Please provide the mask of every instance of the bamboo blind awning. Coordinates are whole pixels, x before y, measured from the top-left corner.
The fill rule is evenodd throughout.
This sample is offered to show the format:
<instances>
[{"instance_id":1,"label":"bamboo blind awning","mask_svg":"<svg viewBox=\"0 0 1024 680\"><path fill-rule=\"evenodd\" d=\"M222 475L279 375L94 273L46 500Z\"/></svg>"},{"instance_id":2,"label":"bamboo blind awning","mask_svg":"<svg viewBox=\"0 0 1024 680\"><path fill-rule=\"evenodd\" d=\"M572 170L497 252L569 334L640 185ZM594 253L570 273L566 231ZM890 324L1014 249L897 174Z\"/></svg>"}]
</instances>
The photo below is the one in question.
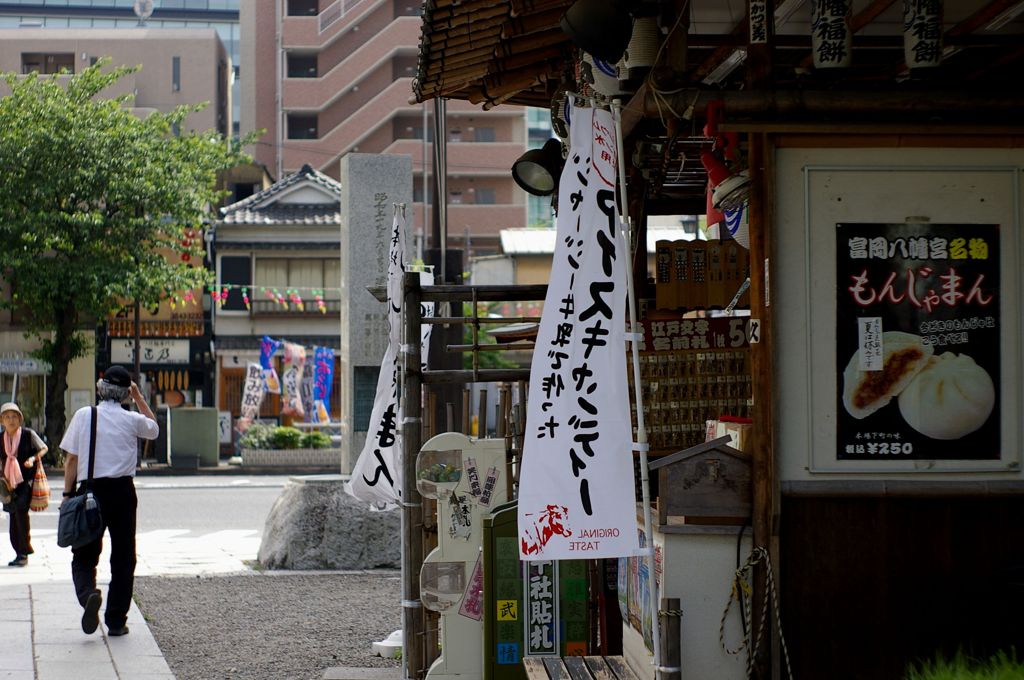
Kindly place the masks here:
<instances>
[{"instance_id":1,"label":"bamboo blind awning","mask_svg":"<svg viewBox=\"0 0 1024 680\"><path fill-rule=\"evenodd\" d=\"M725 3L720 0L651 0L662 7L661 35L672 29L673 48L662 53L664 67L672 69L665 91L698 90L718 92L757 89L778 91L839 90L864 92L929 90L938 87L973 93L998 93L1012 90L1024 60L1024 14L1020 0L942 0L941 58L940 66L909 70L905 61L903 4L895 0L852 0L850 62L846 68L815 68L813 64L810 0L777 0L774 27L764 44L750 43L746 1ZM439 97L469 101L487 108L503 103L548 107L557 91L573 81L576 55L572 41L559 29L559 20L574 0L424 0L418 63L411 104Z\"/></svg>"},{"instance_id":2,"label":"bamboo blind awning","mask_svg":"<svg viewBox=\"0 0 1024 680\"><path fill-rule=\"evenodd\" d=\"M467 2L448 0L428 0L424 4L417 72L413 85L412 104L439 97L465 100L489 108L502 103L548 107L573 53L572 42L559 28L558 21L573 0L471 0Z\"/></svg>"}]
</instances>

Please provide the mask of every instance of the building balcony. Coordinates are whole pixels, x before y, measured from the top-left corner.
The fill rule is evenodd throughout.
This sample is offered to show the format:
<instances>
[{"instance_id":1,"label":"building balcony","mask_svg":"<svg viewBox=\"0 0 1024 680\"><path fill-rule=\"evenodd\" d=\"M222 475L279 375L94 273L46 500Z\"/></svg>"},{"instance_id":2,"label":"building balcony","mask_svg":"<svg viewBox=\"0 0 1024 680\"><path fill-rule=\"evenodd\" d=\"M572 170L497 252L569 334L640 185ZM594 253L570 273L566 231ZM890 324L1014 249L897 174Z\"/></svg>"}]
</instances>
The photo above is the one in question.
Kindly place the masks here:
<instances>
[{"instance_id":1,"label":"building balcony","mask_svg":"<svg viewBox=\"0 0 1024 680\"><path fill-rule=\"evenodd\" d=\"M364 76L382 63L402 52L414 54L422 23L418 17L400 17L392 22L379 33L325 73L316 78L288 78L283 81L283 99L288 109L321 109L340 97Z\"/></svg>"},{"instance_id":2,"label":"building balcony","mask_svg":"<svg viewBox=\"0 0 1024 680\"><path fill-rule=\"evenodd\" d=\"M333 40L345 30L361 20L371 12L380 7L387 4L386 0L337 0L318 14L313 16L283 16L281 25L282 43L286 48L301 47L320 48Z\"/></svg>"},{"instance_id":3,"label":"building balcony","mask_svg":"<svg viewBox=\"0 0 1024 680\"><path fill-rule=\"evenodd\" d=\"M308 298L303 300L303 309L299 309L296 305L290 302L285 306L273 300L267 299L259 299L251 300L249 314L253 318L275 318L288 317L305 318L336 317L340 314L341 306L340 300L325 300L322 312L315 299Z\"/></svg>"}]
</instances>

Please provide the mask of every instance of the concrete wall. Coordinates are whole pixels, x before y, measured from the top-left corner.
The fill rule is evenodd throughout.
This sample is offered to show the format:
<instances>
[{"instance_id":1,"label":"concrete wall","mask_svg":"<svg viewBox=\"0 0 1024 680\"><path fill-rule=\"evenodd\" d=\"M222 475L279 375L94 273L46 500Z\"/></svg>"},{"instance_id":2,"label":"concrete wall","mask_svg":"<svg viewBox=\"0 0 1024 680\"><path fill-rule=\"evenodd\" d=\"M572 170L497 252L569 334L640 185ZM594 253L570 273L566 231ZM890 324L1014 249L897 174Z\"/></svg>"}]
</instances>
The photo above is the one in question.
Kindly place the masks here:
<instances>
[{"instance_id":1,"label":"concrete wall","mask_svg":"<svg viewBox=\"0 0 1024 680\"><path fill-rule=\"evenodd\" d=\"M341 345L336 367L340 371L342 426L342 473L350 472L366 438L366 433L355 429L354 400L356 367L379 368L387 346L387 308L367 291L368 286L385 286L394 203L412 204L412 167L410 157L364 154L348 154L341 159L340 178L343 187L341 202ZM407 230L407 252L411 252L412 238ZM375 384L361 386L372 394Z\"/></svg>"},{"instance_id":2,"label":"concrete wall","mask_svg":"<svg viewBox=\"0 0 1024 680\"><path fill-rule=\"evenodd\" d=\"M683 677L722 680L740 680L746 676L745 655L729 655L720 647L719 634L722 615L730 596L736 566L736 552L739 527L721 527L706 533L703 526L688 533L655 533L655 545L662 551L664 572L661 580L664 598L679 598L683 613L680 644ZM631 668L643 680L656 677L650 654L639 632L624 623L623 628L623 652ZM726 641L733 650L742 642L738 605L734 602L726 627ZM743 540L740 552L745 560L752 547L749 529ZM670 532L687 531L681 527L669 527Z\"/></svg>"}]
</instances>

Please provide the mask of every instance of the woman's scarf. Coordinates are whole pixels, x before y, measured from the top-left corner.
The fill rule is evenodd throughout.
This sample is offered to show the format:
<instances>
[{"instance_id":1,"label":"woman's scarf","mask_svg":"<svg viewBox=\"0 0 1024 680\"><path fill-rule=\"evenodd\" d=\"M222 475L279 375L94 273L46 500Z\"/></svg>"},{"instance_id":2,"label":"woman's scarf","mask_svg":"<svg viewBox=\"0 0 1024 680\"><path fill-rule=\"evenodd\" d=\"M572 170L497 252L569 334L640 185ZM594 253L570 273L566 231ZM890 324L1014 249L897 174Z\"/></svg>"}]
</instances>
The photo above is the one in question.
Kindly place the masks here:
<instances>
[{"instance_id":1,"label":"woman's scarf","mask_svg":"<svg viewBox=\"0 0 1024 680\"><path fill-rule=\"evenodd\" d=\"M4 441L7 454L4 470L4 476L8 483L9 487L13 489L24 481L17 455L18 449L23 431L23 428L19 426L13 435L5 430L4 433Z\"/></svg>"}]
</instances>

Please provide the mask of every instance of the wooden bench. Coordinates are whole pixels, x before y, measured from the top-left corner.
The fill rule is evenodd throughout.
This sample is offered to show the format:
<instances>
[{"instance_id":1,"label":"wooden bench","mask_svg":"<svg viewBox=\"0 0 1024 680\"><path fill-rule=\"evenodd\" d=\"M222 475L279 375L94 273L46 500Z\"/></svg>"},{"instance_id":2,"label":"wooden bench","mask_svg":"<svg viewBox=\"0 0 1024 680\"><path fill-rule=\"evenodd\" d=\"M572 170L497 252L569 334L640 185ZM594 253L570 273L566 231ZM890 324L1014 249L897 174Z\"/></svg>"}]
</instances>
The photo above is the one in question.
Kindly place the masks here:
<instances>
[{"instance_id":1,"label":"wooden bench","mask_svg":"<svg viewBox=\"0 0 1024 680\"><path fill-rule=\"evenodd\" d=\"M637 676L631 671L622 656L570 656L564 658L550 656L546 657L524 657L522 661L528 680L638 680Z\"/></svg>"}]
</instances>

